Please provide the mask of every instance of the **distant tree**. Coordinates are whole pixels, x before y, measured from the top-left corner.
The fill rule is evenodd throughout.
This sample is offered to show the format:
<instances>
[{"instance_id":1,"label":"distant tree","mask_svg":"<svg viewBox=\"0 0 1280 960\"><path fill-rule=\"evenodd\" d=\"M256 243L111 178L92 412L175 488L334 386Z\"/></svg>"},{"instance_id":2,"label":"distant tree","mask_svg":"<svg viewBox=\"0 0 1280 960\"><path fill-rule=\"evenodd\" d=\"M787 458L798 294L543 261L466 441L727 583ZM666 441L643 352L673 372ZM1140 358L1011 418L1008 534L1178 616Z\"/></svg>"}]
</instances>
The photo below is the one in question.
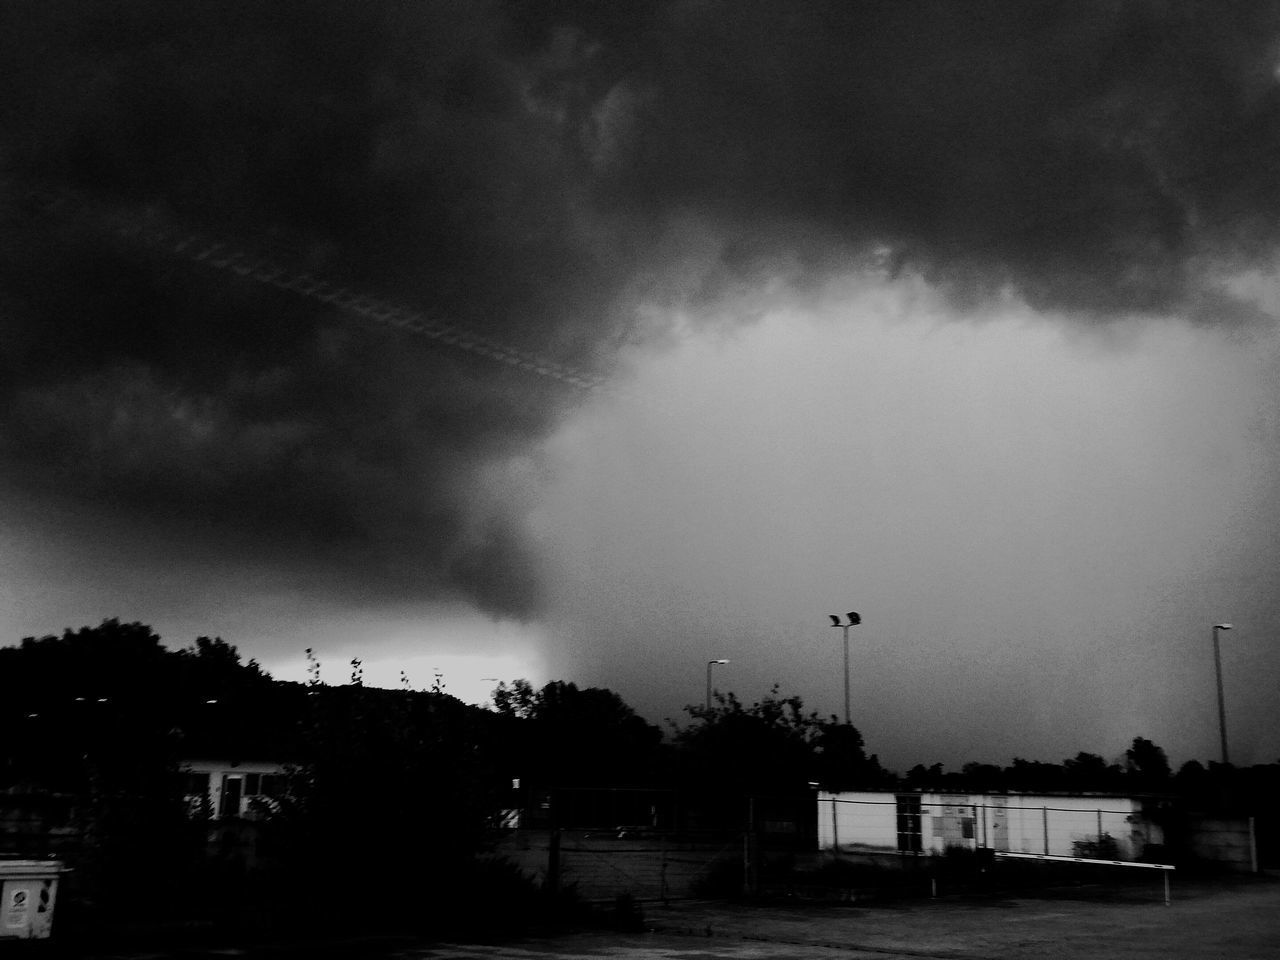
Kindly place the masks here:
<instances>
[{"instance_id":1,"label":"distant tree","mask_svg":"<svg viewBox=\"0 0 1280 960\"><path fill-rule=\"evenodd\" d=\"M1030 792L1050 792L1064 790L1066 786L1066 774L1063 767L1057 764L1014 757L1013 763L1004 772L1005 789Z\"/></svg>"},{"instance_id":2,"label":"distant tree","mask_svg":"<svg viewBox=\"0 0 1280 960\"><path fill-rule=\"evenodd\" d=\"M685 707L695 722L674 732L682 783L705 789L714 788L727 793L794 793L807 791L812 781L836 789L887 784L890 779L875 756L867 757L862 736L855 728L804 710L801 697L780 697L776 684L766 697L748 706L731 694L717 694L713 705Z\"/></svg>"},{"instance_id":3,"label":"distant tree","mask_svg":"<svg viewBox=\"0 0 1280 960\"><path fill-rule=\"evenodd\" d=\"M915 790L923 790L940 784L944 776L944 766L940 763L935 763L927 767L922 764L917 764L908 770L902 782L903 787Z\"/></svg>"},{"instance_id":4,"label":"distant tree","mask_svg":"<svg viewBox=\"0 0 1280 960\"><path fill-rule=\"evenodd\" d=\"M242 667L232 646L202 637L191 651L168 651L150 626L107 619L98 626L64 631L60 636L26 637L17 648L0 648L0 714L7 729L22 729L23 736L6 738L2 774L6 784L73 795L83 844L76 866L80 888L108 906L126 891L153 887L158 874L174 878L156 894L156 909L163 909L164 894L181 890L183 872L193 868L206 840L187 821L179 763L188 751L190 734L226 724L211 715L209 700L243 700L238 691L271 682L255 667Z\"/></svg>"},{"instance_id":5,"label":"distant tree","mask_svg":"<svg viewBox=\"0 0 1280 960\"><path fill-rule=\"evenodd\" d=\"M1065 788L1075 791L1111 791L1121 789L1123 781L1123 772L1119 765L1108 762L1099 755L1080 751L1074 758L1064 759L1062 764Z\"/></svg>"},{"instance_id":6,"label":"distant tree","mask_svg":"<svg viewBox=\"0 0 1280 960\"><path fill-rule=\"evenodd\" d=\"M967 790L974 791L996 791L1006 789L1006 771L998 765L978 762L970 762L963 765L961 770L959 783Z\"/></svg>"},{"instance_id":7,"label":"distant tree","mask_svg":"<svg viewBox=\"0 0 1280 960\"><path fill-rule=\"evenodd\" d=\"M504 681L492 692L495 710L502 716L524 719L531 718L534 714L538 700L538 693L529 681L524 679L515 679L509 687Z\"/></svg>"},{"instance_id":8,"label":"distant tree","mask_svg":"<svg viewBox=\"0 0 1280 960\"><path fill-rule=\"evenodd\" d=\"M1151 741L1141 737L1136 737L1125 754L1126 770L1129 779L1142 789L1151 790L1165 789L1169 786L1171 778L1171 770L1165 751Z\"/></svg>"},{"instance_id":9,"label":"distant tree","mask_svg":"<svg viewBox=\"0 0 1280 960\"><path fill-rule=\"evenodd\" d=\"M1201 779L1207 774L1206 767L1198 760L1192 759L1185 762L1178 770L1176 777L1179 781L1193 781Z\"/></svg>"},{"instance_id":10,"label":"distant tree","mask_svg":"<svg viewBox=\"0 0 1280 960\"><path fill-rule=\"evenodd\" d=\"M1192 759L1185 762L1178 770L1173 780L1173 788L1179 796L1193 807L1202 809L1209 806L1214 794L1214 779L1209 770L1200 761Z\"/></svg>"},{"instance_id":11,"label":"distant tree","mask_svg":"<svg viewBox=\"0 0 1280 960\"><path fill-rule=\"evenodd\" d=\"M837 723L833 720L821 723L817 737L812 740L815 757L816 780L828 790L867 789L890 786L897 780L894 776L882 768L877 754L866 754L864 738L852 724Z\"/></svg>"},{"instance_id":12,"label":"distant tree","mask_svg":"<svg viewBox=\"0 0 1280 960\"><path fill-rule=\"evenodd\" d=\"M515 680L509 687L503 683L494 693L495 706L505 734L508 766L533 787L651 785L662 777L664 754L661 729L641 718L618 694L605 688L580 688L572 682L554 681L537 690L525 680Z\"/></svg>"}]
</instances>

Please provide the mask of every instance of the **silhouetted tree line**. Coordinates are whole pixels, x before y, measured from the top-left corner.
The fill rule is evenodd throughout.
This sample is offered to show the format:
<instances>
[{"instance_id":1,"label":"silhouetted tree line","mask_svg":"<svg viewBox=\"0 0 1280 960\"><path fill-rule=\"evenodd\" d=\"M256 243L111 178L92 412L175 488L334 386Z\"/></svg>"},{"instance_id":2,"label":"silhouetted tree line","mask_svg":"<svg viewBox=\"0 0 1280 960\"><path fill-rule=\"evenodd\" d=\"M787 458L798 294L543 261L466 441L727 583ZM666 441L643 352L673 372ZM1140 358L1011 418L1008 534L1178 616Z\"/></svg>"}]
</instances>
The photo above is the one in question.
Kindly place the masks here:
<instances>
[{"instance_id":1,"label":"silhouetted tree line","mask_svg":"<svg viewBox=\"0 0 1280 960\"><path fill-rule=\"evenodd\" d=\"M1251 813L1265 795L1273 796L1280 785L1280 763L1239 768L1214 762L1205 765L1196 759L1185 762L1175 773L1163 749L1145 737L1136 737L1120 759L1111 762L1096 754L1081 752L1058 763L1015 758L1008 766L974 762L964 764L959 770L947 771L941 763L913 766L900 781L902 788L951 792L1020 792L1081 793L1092 792L1163 796L1177 799L1197 809L1236 813Z\"/></svg>"},{"instance_id":2,"label":"silhouetted tree line","mask_svg":"<svg viewBox=\"0 0 1280 960\"><path fill-rule=\"evenodd\" d=\"M883 768L855 727L804 709L801 698L773 691L749 705L730 693L686 709L688 720L665 731L643 719L613 691L556 681L537 689L522 679L496 688L493 710L465 704L442 690L365 688L359 661L352 661L351 683L325 685L313 657L310 683L277 682L222 639L201 637L189 648L169 651L147 625L110 621L0 649L0 721L9 732L0 751L0 789L11 799L41 793L67 798L80 846L71 856L78 871L72 886L81 904L95 904L106 914L141 889L152 890L151 909L163 912L165 891L176 914L196 900L207 910L236 913L225 892L264 908L275 919L305 919L325 910L326 925L369 920L363 910L332 914L340 877L375 884L379 918L409 917L438 929L467 915L466 904L483 902L488 918L528 916L542 908L536 894L510 869L485 857L492 826L503 809L550 807L557 788L665 789L706 825L742 827L744 797L783 798L797 810L811 806L812 788L968 791L1092 791L1180 795L1200 809L1242 807L1276 794L1280 764L1240 770L1190 761L1174 774L1162 749L1139 736L1118 762L1083 752L1058 764L1015 758L1008 767L969 762L956 771L917 764L902 778ZM258 827L262 864L248 877L210 855L211 828L184 806L181 760L197 758L272 759L289 764L289 793Z\"/></svg>"}]
</instances>

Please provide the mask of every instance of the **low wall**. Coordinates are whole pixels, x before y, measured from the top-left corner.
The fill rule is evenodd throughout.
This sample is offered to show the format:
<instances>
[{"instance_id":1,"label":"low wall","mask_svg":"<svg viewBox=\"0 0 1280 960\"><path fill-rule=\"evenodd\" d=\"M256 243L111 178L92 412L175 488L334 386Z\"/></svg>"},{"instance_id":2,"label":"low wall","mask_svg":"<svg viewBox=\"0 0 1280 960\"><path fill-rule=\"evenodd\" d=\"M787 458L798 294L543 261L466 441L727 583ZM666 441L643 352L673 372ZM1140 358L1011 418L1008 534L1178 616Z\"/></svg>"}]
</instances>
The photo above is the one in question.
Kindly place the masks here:
<instances>
[{"instance_id":1,"label":"low wall","mask_svg":"<svg viewBox=\"0 0 1280 960\"><path fill-rule=\"evenodd\" d=\"M1198 860L1239 872L1256 872L1258 868L1255 836L1252 818L1225 818L1192 814L1187 823L1186 844L1189 852Z\"/></svg>"},{"instance_id":2,"label":"low wall","mask_svg":"<svg viewBox=\"0 0 1280 960\"><path fill-rule=\"evenodd\" d=\"M521 871L538 883L550 883L553 863L560 871L555 881L563 888L573 887L579 896L588 901L609 900L626 893L638 900L682 899L704 895L708 885L714 882L717 872L741 873L744 853L741 835L697 838L662 836L621 837L610 831L561 830L557 856L551 856L551 831L522 829L508 833L495 844L491 852L514 863Z\"/></svg>"}]
</instances>

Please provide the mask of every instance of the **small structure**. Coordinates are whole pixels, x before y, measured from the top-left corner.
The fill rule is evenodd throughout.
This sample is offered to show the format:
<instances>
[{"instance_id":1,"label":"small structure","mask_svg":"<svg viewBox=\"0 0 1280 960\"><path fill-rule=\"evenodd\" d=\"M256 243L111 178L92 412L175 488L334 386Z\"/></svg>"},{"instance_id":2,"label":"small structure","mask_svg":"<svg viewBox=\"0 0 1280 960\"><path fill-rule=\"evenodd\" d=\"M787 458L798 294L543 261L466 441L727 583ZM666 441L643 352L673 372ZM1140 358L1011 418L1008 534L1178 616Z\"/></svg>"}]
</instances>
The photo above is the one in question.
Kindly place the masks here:
<instances>
[{"instance_id":1,"label":"small structure","mask_svg":"<svg viewBox=\"0 0 1280 960\"><path fill-rule=\"evenodd\" d=\"M50 936L59 878L63 865L58 861L14 860L0 862L0 939L44 939Z\"/></svg>"},{"instance_id":2,"label":"small structure","mask_svg":"<svg viewBox=\"0 0 1280 960\"><path fill-rule=\"evenodd\" d=\"M190 812L194 815L202 812L212 819L255 819L277 799L285 794L287 787L286 767L278 762L264 761L188 760L182 764L185 780L185 798Z\"/></svg>"},{"instance_id":3,"label":"small structure","mask_svg":"<svg viewBox=\"0 0 1280 960\"><path fill-rule=\"evenodd\" d=\"M1026 794L844 792L818 791L818 849L840 853L896 853L902 855L941 854L953 848L1064 857L1077 857L1133 861L1141 859L1148 845L1163 843L1163 831L1146 816L1142 799L1106 794Z\"/></svg>"}]
</instances>

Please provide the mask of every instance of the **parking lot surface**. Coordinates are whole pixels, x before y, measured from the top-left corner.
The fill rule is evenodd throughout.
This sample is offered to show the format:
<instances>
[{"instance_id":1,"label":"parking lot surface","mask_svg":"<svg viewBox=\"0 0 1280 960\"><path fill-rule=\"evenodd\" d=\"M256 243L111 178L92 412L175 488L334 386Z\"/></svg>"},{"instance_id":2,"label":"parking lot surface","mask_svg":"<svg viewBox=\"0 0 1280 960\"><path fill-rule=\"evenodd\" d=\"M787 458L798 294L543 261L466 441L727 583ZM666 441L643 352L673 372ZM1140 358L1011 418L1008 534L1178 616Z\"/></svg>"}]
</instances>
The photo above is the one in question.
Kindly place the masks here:
<instances>
[{"instance_id":1,"label":"parking lot surface","mask_svg":"<svg viewBox=\"0 0 1280 960\"><path fill-rule=\"evenodd\" d=\"M645 905L647 932L619 934L592 933L500 945L442 944L397 950L396 956L408 960L574 960L588 958L676 960L826 960L839 957L845 960L1053 960L1277 960L1280 956L1280 881L1263 881L1176 887L1170 907L1155 890L1150 899L1096 900L1047 897L1035 899L934 900L885 905L773 905L688 902L665 906Z\"/></svg>"}]
</instances>

